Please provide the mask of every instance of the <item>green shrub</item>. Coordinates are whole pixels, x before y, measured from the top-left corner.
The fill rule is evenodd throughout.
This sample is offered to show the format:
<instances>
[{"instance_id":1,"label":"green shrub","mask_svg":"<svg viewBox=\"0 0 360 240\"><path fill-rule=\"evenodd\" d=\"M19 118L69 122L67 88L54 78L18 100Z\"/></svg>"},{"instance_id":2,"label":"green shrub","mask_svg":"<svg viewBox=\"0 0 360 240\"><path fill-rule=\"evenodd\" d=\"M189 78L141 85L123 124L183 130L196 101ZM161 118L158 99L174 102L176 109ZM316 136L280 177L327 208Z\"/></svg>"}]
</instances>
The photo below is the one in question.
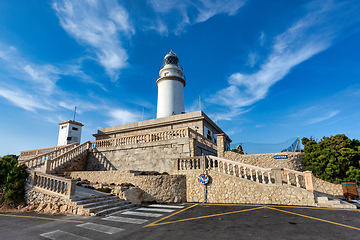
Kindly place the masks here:
<instances>
[{"instance_id":1,"label":"green shrub","mask_svg":"<svg viewBox=\"0 0 360 240\"><path fill-rule=\"evenodd\" d=\"M0 196L0 202L1 204L4 200L8 203L17 205L26 203L25 198L25 182L28 175L26 168L27 168L24 164L19 166L18 165L17 157L14 155L6 155L0 159L0 189L1 187Z\"/></svg>"},{"instance_id":2,"label":"green shrub","mask_svg":"<svg viewBox=\"0 0 360 240\"><path fill-rule=\"evenodd\" d=\"M343 181L360 183L360 153L359 151L360 143L357 139L351 140L344 133L329 137L324 137L318 142L311 138L309 139L305 138L301 139L304 146L305 157L304 155L303 162L306 170L312 171L315 176L326 181L338 183Z\"/></svg>"}]
</instances>

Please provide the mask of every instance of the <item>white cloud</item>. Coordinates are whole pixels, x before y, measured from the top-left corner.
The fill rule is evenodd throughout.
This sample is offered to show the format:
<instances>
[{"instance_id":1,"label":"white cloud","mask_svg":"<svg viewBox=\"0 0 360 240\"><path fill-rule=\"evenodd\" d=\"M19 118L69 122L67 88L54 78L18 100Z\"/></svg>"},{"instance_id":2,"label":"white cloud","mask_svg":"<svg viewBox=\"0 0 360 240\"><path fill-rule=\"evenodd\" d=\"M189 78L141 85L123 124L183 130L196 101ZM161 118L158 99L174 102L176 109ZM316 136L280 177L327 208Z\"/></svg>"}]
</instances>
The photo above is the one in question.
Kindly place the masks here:
<instances>
[{"instance_id":1,"label":"white cloud","mask_svg":"<svg viewBox=\"0 0 360 240\"><path fill-rule=\"evenodd\" d=\"M129 111L129 110L117 108L118 109L110 109L108 115L111 119L106 123L110 126L115 126L130 123L136 122L140 120L139 114L138 113Z\"/></svg>"},{"instance_id":2,"label":"white cloud","mask_svg":"<svg viewBox=\"0 0 360 240\"><path fill-rule=\"evenodd\" d=\"M275 37L271 52L268 57L257 72L251 74L247 74L238 72L231 75L228 80L230 86L217 92L212 98L206 100L210 102L225 106L232 110L244 107L249 106L260 100L265 98L271 86L282 79L296 66L331 46L336 35L336 31L341 31L339 25L336 25L339 21L332 19L331 23L336 22L331 26L328 21L331 18L346 18L339 6L333 5L331 1L326 2L320 1L315 1L307 6L308 14L293 24L291 27L281 34ZM346 25L341 24L344 28Z\"/></svg>"},{"instance_id":3,"label":"white cloud","mask_svg":"<svg viewBox=\"0 0 360 240\"><path fill-rule=\"evenodd\" d=\"M313 124L328 120L329 119L335 116L339 113L341 112L339 111L332 111L327 114L323 116L310 119L309 121L308 119L308 124Z\"/></svg>"},{"instance_id":4,"label":"white cloud","mask_svg":"<svg viewBox=\"0 0 360 240\"><path fill-rule=\"evenodd\" d=\"M174 34L180 34L189 25L204 22L216 15L221 14L227 14L230 16L236 14L239 9L244 5L245 1L235 0L177 0L169 1L153 0L149 0L150 4L155 12L155 13L159 14L155 24L154 22L151 29L155 29L161 34L166 34L170 31L167 29L173 29Z\"/></svg>"},{"instance_id":5,"label":"white cloud","mask_svg":"<svg viewBox=\"0 0 360 240\"><path fill-rule=\"evenodd\" d=\"M117 80L119 74L119 70L126 67L128 56L122 45L121 38L125 37L126 39L136 32L129 20L128 12L118 2L113 0L103 1L93 0L91 1L55 0L53 6L53 7L57 14L61 25L68 34L75 38L78 42L83 43L92 47L96 53L97 59L104 68L112 80Z\"/></svg>"},{"instance_id":6,"label":"white cloud","mask_svg":"<svg viewBox=\"0 0 360 240\"><path fill-rule=\"evenodd\" d=\"M0 88L0 95L15 105L26 110L30 111L34 111L37 109L45 109L50 110L50 108L45 104L31 95L21 92L20 90L14 91L3 88Z\"/></svg>"}]
</instances>

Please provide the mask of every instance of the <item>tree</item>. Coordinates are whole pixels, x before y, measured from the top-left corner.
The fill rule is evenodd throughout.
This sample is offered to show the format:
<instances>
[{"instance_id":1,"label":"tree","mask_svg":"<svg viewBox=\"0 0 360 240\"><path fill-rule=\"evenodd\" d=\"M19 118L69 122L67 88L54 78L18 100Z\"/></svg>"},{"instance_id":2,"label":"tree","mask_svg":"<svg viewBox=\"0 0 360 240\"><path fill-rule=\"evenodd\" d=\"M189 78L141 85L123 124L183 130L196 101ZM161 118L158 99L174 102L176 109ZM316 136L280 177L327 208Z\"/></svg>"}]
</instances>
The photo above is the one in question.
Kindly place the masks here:
<instances>
[{"instance_id":1,"label":"tree","mask_svg":"<svg viewBox=\"0 0 360 240\"><path fill-rule=\"evenodd\" d=\"M25 181L27 177L26 167L24 164L19 166L18 165L17 157L14 155L6 155L0 159L0 204L6 200L6 202L11 203L16 205L19 204L25 204Z\"/></svg>"},{"instance_id":2,"label":"tree","mask_svg":"<svg viewBox=\"0 0 360 240\"><path fill-rule=\"evenodd\" d=\"M360 143L358 139L350 140L344 133L329 137L324 137L318 142L311 138L303 138L302 141L304 148L305 155L303 161L306 170L312 171L315 176L326 181L339 183L342 181L352 181L360 183Z\"/></svg>"}]
</instances>

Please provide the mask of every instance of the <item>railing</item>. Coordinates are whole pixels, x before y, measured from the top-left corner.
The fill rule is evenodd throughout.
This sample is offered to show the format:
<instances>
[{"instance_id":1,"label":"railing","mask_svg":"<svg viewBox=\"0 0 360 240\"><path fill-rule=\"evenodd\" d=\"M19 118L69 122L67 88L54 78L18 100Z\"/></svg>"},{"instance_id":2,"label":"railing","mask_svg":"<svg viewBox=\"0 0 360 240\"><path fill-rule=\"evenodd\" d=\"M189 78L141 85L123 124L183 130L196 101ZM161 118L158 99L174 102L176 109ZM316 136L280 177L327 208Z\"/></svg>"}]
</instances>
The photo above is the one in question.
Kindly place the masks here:
<instances>
[{"instance_id":1,"label":"railing","mask_svg":"<svg viewBox=\"0 0 360 240\"><path fill-rule=\"evenodd\" d=\"M43 164L44 164L45 161L53 159L75 147L75 146L79 144L75 143L77 144L65 145L67 146L56 147L52 148L53 149L56 149L54 150L43 154L24 161L19 161L19 164L24 164L29 168L31 168L39 166ZM33 151L37 151L39 150L35 150ZM51 148L49 148L47 149L51 149Z\"/></svg>"},{"instance_id":2,"label":"railing","mask_svg":"<svg viewBox=\"0 0 360 240\"><path fill-rule=\"evenodd\" d=\"M189 136L190 138L194 138L199 142L207 146L216 150L217 148L217 144L216 144L210 140L208 139L204 136L197 132L192 129L189 128L189 134L190 132Z\"/></svg>"},{"instance_id":3,"label":"railing","mask_svg":"<svg viewBox=\"0 0 360 240\"><path fill-rule=\"evenodd\" d=\"M66 198L70 198L75 195L76 181L77 180L68 179L61 177L56 176L34 171L29 171L29 175L27 181L28 186L33 187L39 188L51 194L59 195Z\"/></svg>"},{"instance_id":4,"label":"railing","mask_svg":"<svg viewBox=\"0 0 360 240\"><path fill-rule=\"evenodd\" d=\"M273 184L272 175L271 169L258 167L229 160L216 157L212 156L205 156L203 157L183 158L176 160L178 161L177 165L178 170L189 170L202 169L202 168L241 178L241 179L245 179L259 183L268 184Z\"/></svg>"},{"instance_id":5,"label":"railing","mask_svg":"<svg viewBox=\"0 0 360 240\"><path fill-rule=\"evenodd\" d=\"M74 146L78 145L76 142L75 144L60 146L44 148L31 150L23 151L20 152L19 161L23 161L35 156L42 155L58 150L64 149L66 151L69 149L74 147Z\"/></svg>"},{"instance_id":6,"label":"railing","mask_svg":"<svg viewBox=\"0 0 360 240\"><path fill-rule=\"evenodd\" d=\"M288 169L277 169L263 168L229 160L212 156L205 156L201 157L184 158L180 158L176 160L176 171L197 170L201 169L214 171L240 178L249 180L255 182L265 184L272 184L281 185L285 184L298 187L303 188L313 193L312 175L311 171L299 172L294 170Z\"/></svg>"},{"instance_id":7,"label":"railing","mask_svg":"<svg viewBox=\"0 0 360 240\"><path fill-rule=\"evenodd\" d=\"M63 165L84 153L85 152L91 147L90 142L91 141L88 141L72 149L57 157L56 158L45 161L45 171L46 173L50 173L57 169L59 167Z\"/></svg>"},{"instance_id":8,"label":"railing","mask_svg":"<svg viewBox=\"0 0 360 240\"><path fill-rule=\"evenodd\" d=\"M168 140L188 137L189 135L189 128L183 128L181 129L176 129L160 132L150 133L132 136L117 138L104 139L104 140L91 141L91 147L93 148L114 147L118 146L134 144L152 142Z\"/></svg>"}]
</instances>

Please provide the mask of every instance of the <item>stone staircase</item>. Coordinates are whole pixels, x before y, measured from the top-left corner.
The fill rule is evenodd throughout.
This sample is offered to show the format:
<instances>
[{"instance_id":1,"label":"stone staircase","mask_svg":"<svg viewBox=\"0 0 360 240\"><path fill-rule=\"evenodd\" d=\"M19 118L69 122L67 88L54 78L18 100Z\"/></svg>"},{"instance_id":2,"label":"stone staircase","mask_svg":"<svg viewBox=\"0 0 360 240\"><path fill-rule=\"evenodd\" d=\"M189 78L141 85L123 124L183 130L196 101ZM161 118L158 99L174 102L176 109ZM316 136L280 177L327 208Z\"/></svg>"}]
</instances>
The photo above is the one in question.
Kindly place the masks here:
<instances>
[{"instance_id":1,"label":"stone staircase","mask_svg":"<svg viewBox=\"0 0 360 240\"><path fill-rule=\"evenodd\" d=\"M351 204L341 200L326 196L322 195L320 195L315 197L316 205L317 207L324 208L329 208L348 209L355 209L357 208L356 205ZM318 195L317 193L316 195Z\"/></svg>"},{"instance_id":2,"label":"stone staircase","mask_svg":"<svg viewBox=\"0 0 360 240\"><path fill-rule=\"evenodd\" d=\"M96 216L101 216L106 215L122 210L130 208L135 207L135 204L132 204L129 202L112 195L107 195L103 196L93 196L75 200L71 201L76 204L78 207L82 209L82 211L85 215Z\"/></svg>"}]
</instances>

